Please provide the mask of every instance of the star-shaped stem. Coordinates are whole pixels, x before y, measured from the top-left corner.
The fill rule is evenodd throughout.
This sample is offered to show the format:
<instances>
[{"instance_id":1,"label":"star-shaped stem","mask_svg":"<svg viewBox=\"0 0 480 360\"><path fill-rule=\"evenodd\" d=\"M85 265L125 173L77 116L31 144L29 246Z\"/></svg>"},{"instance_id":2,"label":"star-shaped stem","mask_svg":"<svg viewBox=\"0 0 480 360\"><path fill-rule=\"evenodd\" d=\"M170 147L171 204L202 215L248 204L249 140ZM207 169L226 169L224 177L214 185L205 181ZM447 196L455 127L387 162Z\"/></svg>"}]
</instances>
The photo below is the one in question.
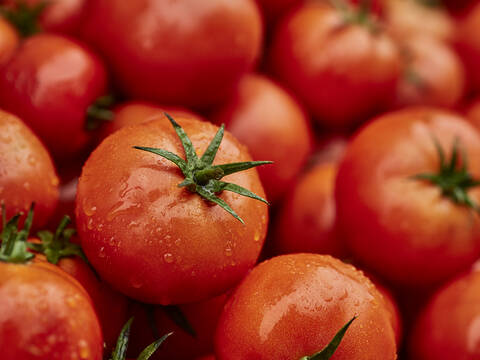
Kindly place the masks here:
<instances>
[{"instance_id":1,"label":"star-shaped stem","mask_svg":"<svg viewBox=\"0 0 480 360\"><path fill-rule=\"evenodd\" d=\"M435 173L423 173L412 176L415 179L427 181L439 187L442 191L442 195L449 198L456 203L460 205L465 206L474 210L480 213L480 207L472 200L468 194L468 190L480 185L480 181L472 176L468 170L468 161L466 151L459 151L459 142L458 138L454 141L451 158L447 160L443 149L436 138L432 138L436 148L439 160L439 170ZM462 154L460 159L459 153Z\"/></svg>"},{"instance_id":2,"label":"star-shaped stem","mask_svg":"<svg viewBox=\"0 0 480 360\"><path fill-rule=\"evenodd\" d=\"M198 157L191 141L183 129L169 114L165 113L165 115L171 123L180 139L185 152L186 160L175 154L166 150L155 148L136 146L134 148L152 153L161 156L177 165L182 172L185 178L178 186L185 187L190 191L198 194L205 199L218 205L229 213L242 223L245 223L232 208L223 200L215 195L225 191L229 191L264 202L268 204L266 200L247 189L235 184L219 181L225 176L252 168L258 166L273 163L270 161L258 161L242 162L218 165L212 165L219 148L224 135L224 125L221 126L201 158Z\"/></svg>"},{"instance_id":3,"label":"star-shaped stem","mask_svg":"<svg viewBox=\"0 0 480 360\"><path fill-rule=\"evenodd\" d=\"M33 202L25 220L23 229L18 230L18 226L19 220L22 214L21 213L14 216L7 222L5 212L5 205L2 203L2 213L3 229L0 235L1 242L0 251L0 261L14 263L25 263L31 260L35 255L28 251L27 245L27 241L33 220L34 208Z\"/></svg>"},{"instance_id":4,"label":"star-shaped stem","mask_svg":"<svg viewBox=\"0 0 480 360\"><path fill-rule=\"evenodd\" d=\"M4 5L0 6L0 14L9 22L14 26L22 37L27 37L43 31L39 23L39 18L49 4L47 1L41 1L33 5L28 4L26 0L18 0L13 8Z\"/></svg>"}]
</instances>

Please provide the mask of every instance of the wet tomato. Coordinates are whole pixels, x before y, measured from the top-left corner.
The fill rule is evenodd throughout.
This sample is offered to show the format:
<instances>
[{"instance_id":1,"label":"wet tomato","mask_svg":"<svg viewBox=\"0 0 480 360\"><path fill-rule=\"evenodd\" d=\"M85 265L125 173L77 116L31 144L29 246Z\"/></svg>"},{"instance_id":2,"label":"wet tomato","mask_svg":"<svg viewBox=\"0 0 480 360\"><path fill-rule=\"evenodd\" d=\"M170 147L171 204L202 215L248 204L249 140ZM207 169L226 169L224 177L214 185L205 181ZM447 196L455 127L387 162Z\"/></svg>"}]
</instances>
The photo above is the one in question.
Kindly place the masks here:
<instances>
[{"instance_id":1,"label":"wet tomato","mask_svg":"<svg viewBox=\"0 0 480 360\"><path fill-rule=\"evenodd\" d=\"M168 1L146 0L127 1L121 0L97 0L91 2L85 26L85 38L102 52L111 66L119 86L128 96L159 102L163 104L203 107L215 104L224 99L231 93L237 81L253 64L259 55L262 38L262 25L259 11L253 0L204 0L200 2L195 0Z\"/></svg>"},{"instance_id":2,"label":"wet tomato","mask_svg":"<svg viewBox=\"0 0 480 360\"><path fill-rule=\"evenodd\" d=\"M265 188L268 201L273 202L278 201L292 184L304 165L311 150L311 133L309 120L296 100L278 85L262 75L249 74L240 81L236 94L213 115L214 121L218 124L225 124L227 129L241 142L246 145L254 160L270 159L275 164L263 167L258 169L261 181Z\"/></svg>"},{"instance_id":3,"label":"wet tomato","mask_svg":"<svg viewBox=\"0 0 480 360\"><path fill-rule=\"evenodd\" d=\"M216 336L216 356L219 360L232 359L272 359L285 360L300 359L304 356L313 354L325 347L342 326L354 316L358 316L349 329L331 360L396 360L396 351L395 338L389 313L385 306L382 296L364 275L353 267L329 256L313 254L296 254L276 257L266 261L251 271L235 291L225 307L218 326Z\"/></svg>"},{"instance_id":4,"label":"wet tomato","mask_svg":"<svg viewBox=\"0 0 480 360\"><path fill-rule=\"evenodd\" d=\"M466 268L477 259L480 253L480 216L477 212L477 203L480 199L480 193L475 181L480 177L480 135L462 117L445 111L432 108L410 108L380 116L359 132L349 145L343 160L340 164L336 184L336 200L338 221L347 243L354 256L364 264L392 282L410 286L434 284L445 280Z\"/></svg>"}]
</instances>

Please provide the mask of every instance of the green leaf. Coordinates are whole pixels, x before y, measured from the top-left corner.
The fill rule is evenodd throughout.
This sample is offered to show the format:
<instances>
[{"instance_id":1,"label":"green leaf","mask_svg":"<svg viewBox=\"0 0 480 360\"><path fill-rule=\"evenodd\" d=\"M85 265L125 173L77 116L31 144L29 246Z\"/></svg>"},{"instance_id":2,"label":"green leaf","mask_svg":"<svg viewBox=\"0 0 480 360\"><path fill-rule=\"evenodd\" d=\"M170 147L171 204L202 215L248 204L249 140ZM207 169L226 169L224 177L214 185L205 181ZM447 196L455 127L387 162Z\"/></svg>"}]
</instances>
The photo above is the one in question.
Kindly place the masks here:
<instances>
[{"instance_id":1,"label":"green leaf","mask_svg":"<svg viewBox=\"0 0 480 360\"><path fill-rule=\"evenodd\" d=\"M0 14L9 22L14 26L22 37L27 37L43 31L38 21L40 16L44 11L48 5L48 1L41 1L33 5L28 4L25 0L17 0L16 8L12 8L5 6L0 6Z\"/></svg>"},{"instance_id":2,"label":"green leaf","mask_svg":"<svg viewBox=\"0 0 480 360\"><path fill-rule=\"evenodd\" d=\"M251 168L259 166L274 163L271 161L251 161L249 162L242 162L226 164L218 165L213 166L212 168L219 168L223 170L225 176L238 172L250 169Z\"/></svg>"},{"instance_id":3,"label":"green leaf","mask_svg":"<svg viewBox=\"0 0 480 360\"><path fill-rule=\"evenodd\" d=\"M265 203L265 204L269 205L268 201L257 195L249 190L242 187L236 184L218 181L219 187L221 190L225 190L233 192L241 195L244 196L258 200Z\"/></svg>"},{"instance_id":4,"label":"green leaf","mask_svg":"<svg viewBox=\"0 0 480 360\"><path fill-rule=\"evenodd\" d=\"M202 162L206 165L212 165L216 155L219 148L224 135L224 129L226 127L222 124L206 150L203 155L201 159Z\"/></svg>"},{"instance_id":5,"label":"green leaf","mask_svg":"<svg viewBox=\"0 0 480 360\"><path fill-rule=\"evenodd\" d=\"M18 231L18 224L21 214L18 214L14 216L7 222L2 230L1 237L2 243L0 247L0 260L5 262L18 263L26 263L34 257L34 254L28 251L27 241L32 224L35 204L33 202L32 204L26 218L22 229ZM6 207L1 207L4 212ZM1 214L4 219L6 214Z\"/></svg>"},{"instance_id":6,"label":"green leaf","mask_svg":"<svg viewBox=\"0 0 480 360\"><path fill-rule=\"evenodd\" d=\"M177 134L180 139L185 152L186 158L188 163L195 163L198 159L192 143L191 142L191 141L183 129L169 114L165 112L164 115L166 116L173 126Z\"/></svg>"},{"instance_id":7,"label":"green leaf","mask_svg":"<svg viewBox=\"0 0 480 360\"><path fill-rule=\"evenodd\" d=\"M172 332L165 335L161 338L151 344L146 348L142 351L142 352L137 358L137 360L148 360L157 350L167 338L173 334L173 332Z\"/></svg>"},{"instance_id":8,"label":"green leaf","mask_svg":"<svg viewBox=\"0 0 480 360\"><path fill-rule=\"evenodd\" d=\"M177 155L169 151L161 149L155 148L145 147L135 146L132 148L152 153L159 155L168 160L172 162L177 166L179 167L182 172L186 177L187 173L187 163L181 158Z\"/></svg>"},{"instance_id":9,"label":"green leaf","mask_svg":"<svg viewBox=\"0 0 480 360\"><path fill-rule=\"evenodd\" d=\"M129 340L131 325L134 319L132 316L123 327L119 336L117 340L117 343L115 348L110 359L111 360L125 360L126 358L127 351Z\"/></svg>"},{"instance_id":10,"label":"green leaf","mask_svg":"<svg viewBox=\"0 0 480 360\"><path fill-rule=\"evenodd\" d=\"M328 345L323 349L319 352L313 355L303 357L299 360L329 360L333 355L342 341L345 334L350 326L356 318L356 315L346 324L340 329Z\"/></svg>"},{"instance_id":11,"label":"green leaf","mask_svg":"<svg viewBox=\"0 0 480 360\"><path fill-rule=\"evenodd\" d=\"M195 338L197 336L196 332L186 317L178 306L172 305L165 306L161 306L162 309L169 318L179 327L191 336Z\"/></svg>"},{"instance_id":12,"label":"green leaf","mask_svg":"<svg viewBox=\"0 0 480 360\"><path fill-rule=\"evenodd\" d=\"M220 206L221 207L233 216L243 224L244 224L244 222L238 215L226 202L212 194L202 187L198 187L197 189L197 193L207 200L212 202Z\"/></svg>"}]
</instances>

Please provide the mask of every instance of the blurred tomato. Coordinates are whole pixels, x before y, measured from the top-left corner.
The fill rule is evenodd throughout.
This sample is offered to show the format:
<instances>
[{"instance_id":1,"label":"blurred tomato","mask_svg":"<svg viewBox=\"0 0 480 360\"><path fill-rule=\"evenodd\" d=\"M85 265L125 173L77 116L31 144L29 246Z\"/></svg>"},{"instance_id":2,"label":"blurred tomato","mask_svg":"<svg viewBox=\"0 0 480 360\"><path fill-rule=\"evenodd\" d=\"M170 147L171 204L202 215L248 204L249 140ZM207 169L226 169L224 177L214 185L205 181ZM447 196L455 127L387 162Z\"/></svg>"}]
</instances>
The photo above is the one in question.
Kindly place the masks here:
<instances>
[{"instance_id":1,"label":"blurred tomato","mask_svg":"<svg viewBox=\"0 0 480 360\"><path fill-rule=\"evenodd\" d=\"M2 17L0 17L0 67L4 66L10 59L16 50L19 44L19 37L16 31L9 22L8 22Z\"/></svg>"},{"instance_id":2,"label":"blurred tomato","mask_svg":"<svg viewBox=\"0 0 480 360\"><path fill-rule=\"evenodd\" d=\"M473 101L472 102L467 109L466 116L467 118L477 130L478 131L480 131L480 98L478 98Z\"/></svg>"},{"instance_id":3,"label":"blurred tomato","mask_svg":"<svg viewBox=\"0 0 480 360\"><path fill-rule=\"evenodd\" d=\"M145 0L128 1L120 0L97 0L91 2L85 26L85 38L102 52L111 66L117 82L125 94L135 98L157 101L163 104L172 104L186 106L207 107L225 99L232 91L237 81L253 64L259 55L262 38L262 25L259 11L253 0L191 0L169 1Z\"/></svg>"},{"instance_id":4,"label":"blurred tomato","mask_svg":"<svg viewBox=\"0 0 480 360\"><path fill-rule=\"evenodd\" d=\"M308 118L294 98L274 82L263 76L251 74L246 76L240 82L236 94L225 104L221 107L213 117L215 123L219 124L225 123L228 130L242 143L248 147L249 152L254 160L263 160L267 159L275 163L258 169L259 175L270 202L277 202L292 184L301 170L311 150L311 132Z\"/></svg>"}]
</instances>

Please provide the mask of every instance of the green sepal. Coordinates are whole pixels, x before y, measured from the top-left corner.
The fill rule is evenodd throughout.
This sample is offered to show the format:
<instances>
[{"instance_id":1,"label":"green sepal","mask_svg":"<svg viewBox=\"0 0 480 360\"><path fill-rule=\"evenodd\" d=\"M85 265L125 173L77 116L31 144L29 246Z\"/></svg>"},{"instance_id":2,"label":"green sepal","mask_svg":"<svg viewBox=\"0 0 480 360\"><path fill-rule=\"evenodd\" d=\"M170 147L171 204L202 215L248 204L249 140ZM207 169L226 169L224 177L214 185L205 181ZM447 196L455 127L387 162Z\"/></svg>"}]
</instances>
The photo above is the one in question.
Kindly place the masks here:
<instances>
[{"instance_id":1,"label":"green sepal","mask_svg":"<svg viewBox=\"0 0 480 360\"><path fill-rule=\"evenodd\" d=\"M480 180L475 179L468 171L468 161L466 152L464 150L460 151L460 142L458 138L455 139L450 159L446 159L445 152L438 140L432 136L439 160L439 167L437 173L422 173L414 175L410 178L417 180L427 181L439 187L443 196L450 198L455 203L470 208L480 213L480 207L468 196L468 190L480 185ZM460 154L462 154L463 161L460 167Z\"/></svg>"},{"instance_id":2,"label":"green sepal","mask_svg":"<svg viewBox=\"0 0 480 360\"><path fill-rule=\"evenodd\" d=\"M14 216L8 221L6 221L5 206L6 205L2 204L2 215L3 227L2 232L0 235L1 240L0 253L0 261L15 263L26 263L34 258L34 254L28 251L27 242L31 227L33 222L34 208L35 204L33 202L32 204L26 218L22 229L18 231L18 226L19 220L22 214L18 214Z\"/></svg>"},{"instance_id":3,"label":"green sepal","mask_svg":"<svg viewBox=\"0 0 480 360\"><path fill-rule=\"evenodd\" d=\"M49 4L47 1L41 1L33 5L29 5L25 0L17 0L16 8L11 8L7 6L0 6L0 15L2 16L17 29L18 33L23 37L28 37L42 31L42 29L39 23L39 18Z\"/></svg>"},{"instance_id":4,"label":"green sepal","mask_svg":"<svg viewBox=\"0 0 480 360\"><path fill-rule=\"evenodd\" d=\"M250 191L238 185L219 181L224 177L228 175L262 165L273 163L270 161L256 161L232 163L228 164L213 165L214 160L219 148L224 135L224 124L220 127L204 153L199 160L191 141L183 129L169 114L165 113L165 115L174 128L182 144L186 156L186 160L175 154L169 151L150 147L134 146L133 148L158 155L174 163L182 172L185 178L178 186L184 187L190 191L196 193L205 199L221 207L236 219L243 223L245 223L234 210L223 200L215 196L225 190L233 192L269 204L266 200Z\"/></svg>"},{"instance_id":5,"label":"green sepal","mask_svg":"<svg viewBox=\"0 0 480 360\"><path fill-rule=\"evenodd\" d=\"M304 356L299 360L329 360L334 354L343 339L344 336L350 326L356 318L356 315L347 323L340 329L328 345L319 352L310 356Z\"/></svg>"},{"instance_id":6,"label":"green sepal","mask_svg":"<svg viewBox=\"0 0 480 360\"><path fill-rule=\"evenodd\" d=\"M354 6L346 0L329 0L330 4L342 14L345 24L349 24L365 26L370 32L374 34L378 33L381 29L380 25L376 18L371 11L371 0L361 0L359 6Z\"/></svg>"},{"instance_id":7,"label":"green sepal","mask_svg":"<svg viewBox=\"0 0 480 360\"><path fill-rule=\"evenodd\" d=\"M148 360L154 354L167 338L173 334L173 332L171 332L166 334L159 339L154 342L147 347L142 352L137 358L137 360Z\"/></svg>"},{"instance_id":8,"label":"green sepal","mask_svg":"<svg viewBox=\"0 0 480 360\"><path fill-rule=\"evenodd\" d=\"M92 131L98 129L102 124L106 122L110 122L114 120L115 113L110 109L115 103L115 99L113 95L109 94L100 97L95 100L93 104L88 107L86 113L86 118L85 127L87 131Z\"/></svg>"},{"instance_id":9,"label":"green sepal","mask_svg":"<svg viewBox=\"0 0 480 360\"><path fill-rule=\"evenodd\" d=\"M170 319L179 327L191 336L195 338L197 334L195 330L179 307L175 305L167 305L165 306L161 306L161 308Z\"/></svg>"}]
</instances>

